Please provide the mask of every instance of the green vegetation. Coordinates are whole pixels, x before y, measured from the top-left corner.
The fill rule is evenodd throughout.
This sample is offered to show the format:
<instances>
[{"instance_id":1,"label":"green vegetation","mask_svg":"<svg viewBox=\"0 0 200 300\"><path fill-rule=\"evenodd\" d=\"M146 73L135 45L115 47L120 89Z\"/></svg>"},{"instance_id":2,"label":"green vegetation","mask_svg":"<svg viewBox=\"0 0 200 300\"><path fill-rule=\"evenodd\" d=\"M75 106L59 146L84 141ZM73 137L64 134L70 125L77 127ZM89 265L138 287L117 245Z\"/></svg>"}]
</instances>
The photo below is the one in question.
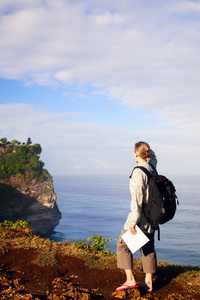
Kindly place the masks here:
<instances>
[{"instance_id":1,"label":"green vegetation","mask_svg":"<svg viewBox=\"0 0 200 300\"><path fill-rule=\"evenodd\" d=\"M46 249L45 251L41 251L38 256L36 260L36 261L33 262L36 264L42 266L52 266L57 265L56 255L56 251L55 251L51 249Z\"/></svg>"},{"instance_id":2,"label":"green vegetation","mask_svg":"<svg viewBox=\"0 0 200 300\"><path fill-rule=\"evenodd\" d=\"M28 138L27 143L21 143L15 139L10 142L5 138L1 138L0 141L0 179L8 180L11 175L21 174L26 181L30 181L35 178L37 178L41 181L44 181L46 176L51 177L47 170L43 169L44 163L39 160L42 149L40 144L31 145L32 143L30 138Z\"/></svg>"},{"instance_id":3,"label":"green vegetation","mask_svg":"<svg viewBox=\"0 0 200 300\"><path fill-rule=\"evenodd\" d=\"M80 242L76 240L75 239L75 244L78 248L83 249L90 251L94 251L95 253L99 253L103 255L105 255L114 254L112 253L106 249L106 246L108 242L112 240L113 239L106 239L100 235L96 235L98 236L93 236L88 238L86 241L87 242L82 241Z\"/></svg>"},{"instance_id":4,"label":"green vegetation","mask_svg":"<svg viewBox=\"0 0 200 300\"><path fill-rule=\"evenodd\" d=\"M44 193L49 194L51 193L51 190L49 188L45 188L47 189L44 189Z\"/></svg>"},{"instance_id":5,"label":"green vegetation","mask_svg":"<svg viewBox=\"0 0 200 300\"><path fill-rule=\"evenodd\" d=\"M8 220L4 220L1 224L0 222L0 227L12 228L16 229L17 228L28 228L28 222L20 220L17 220L14 224L13 222Z\"/></svg>"}]
</instances>

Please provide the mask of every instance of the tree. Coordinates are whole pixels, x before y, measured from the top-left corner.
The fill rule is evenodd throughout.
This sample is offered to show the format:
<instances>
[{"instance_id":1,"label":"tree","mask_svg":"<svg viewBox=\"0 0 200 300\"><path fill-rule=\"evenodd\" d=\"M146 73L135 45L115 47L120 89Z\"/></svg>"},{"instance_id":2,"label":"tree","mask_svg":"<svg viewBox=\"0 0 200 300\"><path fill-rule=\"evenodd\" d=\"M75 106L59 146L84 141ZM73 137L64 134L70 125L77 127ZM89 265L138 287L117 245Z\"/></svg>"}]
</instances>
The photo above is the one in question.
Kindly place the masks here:
<instances>
[{"instance_id":1,"label":"tree","mask_svg":"<svg viewBox=\"0 0 200 300\"><path fill-rule=\"evenodd\" d=\"M4 150L1 149L0 154L0 179L8 178L12 175L18 174L22 174L26 180L31 180L37 177L41 181L45 180L46 173L45 173L43 168L45 163L39 160L42 149L40 144L35 144L31 146L32 143L29 137L26 144L21 144L15 139L11 141L12 143L8 142L6 138L0 138L0 147L4 147Z\"/></svg>"},{"instance_id":2,"label":"tree","mask_svg":"<svg viewBox=\"0 0 200 300\"><path fill-rule=\"evenodd\" d=\"M42 150L41 145L40 147L40 143L39 145L38 143L33 145L29 148L31 152L35 155L35 154L38 155L36 154L41 154Z\"/></svg>"},{"instance_id":3,"label":"tree","mask_svg":"<svg viewBox=\"0 0 200 300\"><path fill-rule=\"evenodd\" d=\"M3 145L5 145L7 141L7 140L6 136L5 138L1 138L1 140L0 141L1 141Z\"/></svg>"},{"instance_id":4,"label":"tree","mask_svg":"<svg viewBox=\"0 0 200 300\"><path fill-rule=\"evenodd\" d=\"M5 137L6 138L1 138L0 142L1 140L0 147L3 147L5 150L5 147L7 142L7 138Z\"/></svg>"},{"instance_id":5,"label":"tree","mask_svg":"<svg viewBox=\"0 0 200 300\"><path fill-rule=\"evenodd\" d=\"M18 145L19 143L19 141L15 139L11 140L11 143L14 145Z\"/></svg>"},{"instance_id":6,"label":"tree","mask_svg":"<svg viewBox=\"0 0 200 300\"><path fill-rule=\"evenodd\" d=\"M8 145L6 149L5 154L8 154L13 152L14 148L15 147L11 144L12 145Z\"/></svg>"},{"instance_id":7,"label":"tree","mask_svg":"<svg viewBox=\"0 0 200 300\"><path fill-rule=\"evenodd\" d=\"M26 146L21 145L20 147L16 147L18 148L17 151L20 155L21 158L27 160L27 156L28 150L29 148Z\"/></svg>"},{"instance_id":8,"label":"tree","mask_svg":"<svg viewBox=\"0 0 200 300\"><path fill-rule=\"evenodd\" d=\"M7 170L9 175L16 174L21 171L20 169L20 165L19 163L20 159L20 155L17 153L12 153L12 155L9 155L7 158Z\"/></svg>"}]
</instances>

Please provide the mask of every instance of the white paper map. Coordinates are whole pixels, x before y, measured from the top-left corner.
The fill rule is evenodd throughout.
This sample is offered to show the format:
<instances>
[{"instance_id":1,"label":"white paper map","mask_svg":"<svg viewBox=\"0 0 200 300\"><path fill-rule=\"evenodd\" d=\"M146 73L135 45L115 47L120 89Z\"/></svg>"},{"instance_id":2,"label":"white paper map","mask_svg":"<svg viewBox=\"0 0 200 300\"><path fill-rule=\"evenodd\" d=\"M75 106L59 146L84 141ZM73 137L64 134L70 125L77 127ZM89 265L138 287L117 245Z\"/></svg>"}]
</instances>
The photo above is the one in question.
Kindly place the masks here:
<instances>
[{"instance_id":1,"label":"white paper map","mask_svg":"<svg viewBox=\"0 0 200 300\"><path fill-rule=\"evenodd\" d=\"M137 231L137 233L133 235L130 231L127 231L124 235L123 233L122 238L127 245L131 252L134 253L147 243L149 240L146 235L142 232L140 228L136 225L135 228Z\"/></svg>"}]
</instances>

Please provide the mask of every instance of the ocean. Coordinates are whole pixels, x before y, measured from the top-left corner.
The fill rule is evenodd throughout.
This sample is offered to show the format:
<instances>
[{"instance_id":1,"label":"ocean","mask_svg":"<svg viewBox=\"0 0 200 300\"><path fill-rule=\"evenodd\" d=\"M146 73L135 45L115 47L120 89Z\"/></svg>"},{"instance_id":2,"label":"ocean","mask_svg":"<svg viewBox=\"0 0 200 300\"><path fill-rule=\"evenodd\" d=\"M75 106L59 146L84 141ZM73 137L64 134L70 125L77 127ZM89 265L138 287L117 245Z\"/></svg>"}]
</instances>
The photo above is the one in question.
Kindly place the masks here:
<instances>
[{"instance_id":1,"label":"ocean","mask_svg":"<svg viewBox=\"0 0 200 300\"><path fill-rule=\"evenodd\" d=\"M56 242L67 240L73 241L75 240L84 241L91 236L101 235L106 238L110 238L113 240L107 244L107 249L116 253L116 243L130 209L129 177L125 175L88 175L84 176L78 175L57 176L53 177L55 191L57 194L57 203L62 215L59 225L55 229L50 239ZM176 188L179 204L176 214L173 220L160 226L161 236L160 241L158 241L156 232L155 239L155 243L157 255L157 259L175 264L196 266L200 266L200 207L199 203L200 195L200 176L193 177L189 176L175 176L169 177L173 182ZM140 258L140 250L134 254L134 258Z\"/></svg>"}]
</instances>

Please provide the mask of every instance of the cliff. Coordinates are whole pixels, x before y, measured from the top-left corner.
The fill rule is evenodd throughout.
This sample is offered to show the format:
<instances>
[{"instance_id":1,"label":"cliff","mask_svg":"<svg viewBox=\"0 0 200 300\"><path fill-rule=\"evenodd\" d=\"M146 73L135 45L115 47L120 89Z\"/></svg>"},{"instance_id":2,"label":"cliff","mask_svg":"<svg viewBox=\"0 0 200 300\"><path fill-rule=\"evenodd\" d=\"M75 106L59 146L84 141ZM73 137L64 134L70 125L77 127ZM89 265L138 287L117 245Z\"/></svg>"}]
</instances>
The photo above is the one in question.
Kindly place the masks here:
<instances>
[{"instance_id":1,"label":"cliff","mask_svg":"<svg viewBox=\"0 0 200 300\"><path fill-rule=\"evenodd\" d=\"M56 193L55 195L52 179L46 176L44 181L40 182L38 178L34 178L34 179L28 182L21 181L20 175L10 176L9 181L0 180L0 222L3 222L5 220L10 220L14 222L19 219L28 222L30 229L36 234L42 236L49 236L53 232L54 228L58 225L61 218L61 214L58 208L56 201Z\"/></svg>"},{"instance_id":2,"label":"cliff","mask_svg":"<svg viewBox=\"0 0 200 300\"><path fill-rule=\"evenodd\" d=\"M7 141L7 137L0 139L0 221L9 220L14 222L19 219L28 222L30 229L36 234L42 236L48 236L53 232L54 228L58 225L61 218L61 214L57 206L56 200L56 196L53 185L52 177L44 167L44 163L40 159L40 155L42 151L40 144L32 144L30 136L27 140L27 143L22 143L17 140Z\"/></svg>"},{"instance_id":3,"label":"cliff","mask_svg":"<svg viewBox=\"0 0 200 300\"><path fill-rule=\"evenodd\" d=\"M77 300L117 300L121 299L165 300L195 300L200 299L200 292L199 288L200 278L200 269L196 267L173 265L163 261L158 262L158 269L153 279L153 293L149 294L144 287L144 275L141 268L141 261L138 259L133 259L133 267L137 282L141 282L138 289L130 289L115 293L115 288L123 283L125 279L122 270L117 268L116 255L110 254L106 252L100 254L95 250L84 246L83 242L73 244L67 241L61 243L51 242L46 239L36 237L30 232L28 228L18 228L0 227L0 299L13 300L21 299L62 300L72 299Z\"/></svg>"}]
</instances>

